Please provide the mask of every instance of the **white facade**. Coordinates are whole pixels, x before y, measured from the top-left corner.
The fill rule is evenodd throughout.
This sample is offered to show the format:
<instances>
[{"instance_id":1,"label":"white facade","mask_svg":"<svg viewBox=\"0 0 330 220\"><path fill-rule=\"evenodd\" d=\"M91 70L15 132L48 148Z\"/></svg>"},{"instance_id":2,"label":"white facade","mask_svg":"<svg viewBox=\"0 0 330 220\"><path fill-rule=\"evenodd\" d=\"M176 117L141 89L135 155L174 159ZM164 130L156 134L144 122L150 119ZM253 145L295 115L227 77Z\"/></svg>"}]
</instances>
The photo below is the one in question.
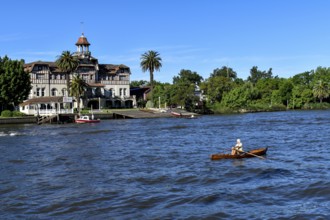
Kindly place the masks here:
<instances>
[{"instance_id":1,"label":"white facade","mask_svg":"<svg viewBox=\"0 0 330 220\"><path fill-rule=\"evenodd\" d=\"M89 49L89 43L83 34L78 40L76 44L77 50L73 55L77 57L79 61L79 64L75 72L70 75L70 81L72 80L73 74L79 74L89 86L88 90L85 93L85 97L80 107L90 108L91 105L94 108L131 108L135 102L134 97L130 97L130 68L122 64L118 65L108 64L99 64L97 59L91 56L91 53ZM54 102L49 102L44 97L64 97L68 96L67 91L67 86L66 73L62 71L56 64L55 62L49 62L38 61L25 64L25 71L30 74L32 88L28 99L41 100L40 104L44 103L53 104L52 109L56 109L58 113L64 108L68 109L67 104L60 103L55 107ZM45 109L38 109L37 105L31 107L28 101L21 105L21 111L28 114L33 114L28 110L32 109L35 115L37 110L40 112ZM76 105L74 101L70 106L71 111Z\"/></svg>"}]
</instances>

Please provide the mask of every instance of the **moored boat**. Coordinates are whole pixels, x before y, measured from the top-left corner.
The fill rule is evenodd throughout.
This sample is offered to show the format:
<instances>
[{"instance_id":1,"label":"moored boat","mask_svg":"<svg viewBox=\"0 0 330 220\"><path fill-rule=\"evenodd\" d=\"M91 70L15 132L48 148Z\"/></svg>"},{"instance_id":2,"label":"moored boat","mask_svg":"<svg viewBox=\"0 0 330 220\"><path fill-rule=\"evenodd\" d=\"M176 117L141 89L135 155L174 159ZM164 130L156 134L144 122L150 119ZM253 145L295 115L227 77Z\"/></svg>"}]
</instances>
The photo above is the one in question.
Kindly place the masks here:
<instances>
[{"instance_id":1,"label":"moored boat","mask_svg":"<svg viewBox=\"0 0 330 220\"><path fill-rule=\"evenodd\" d=\"M172 116L180 118L192 119L196 119L197 117L196 118L194 114L186 114L188 113L182 114L181 112L177 112L171 111Z\"/></svg>"},{"instance_id":2,"label":"moored boat","mask_svg":"<svg viewBox=\"0 0 330 220\"><path fill-rule=\"evenodd\" d=\"M253 149L255 150L248 151L244 153L238 155L224 154L212 154L211 156L211 160L228 159L237 159L253 157L260 157L261 155L265 155L268 149L268 147L264 147L266 148Z\"/></svg>"},{"instance_id":3,"label":"moored boat","mask_svg":"<svg viewBox=\"0 0 330 220\"><path fill-rule=\"evenodd\" d=\"M91 118L87 115L83 115L85 116L82 116L74 121L77 123L98 123L102 120L98 119L95 119Z\"/></svg>"},{"instance_id":4,"label":"moored boat","mask_svg":"<svg viewBox=\"0 0 330 220\"><path fill-rule=\"evenodd\" d=\"M178 113L178 112L171 111L171 114L176 117L182 117L182 113Z\"/></svg>"}]
</instances>

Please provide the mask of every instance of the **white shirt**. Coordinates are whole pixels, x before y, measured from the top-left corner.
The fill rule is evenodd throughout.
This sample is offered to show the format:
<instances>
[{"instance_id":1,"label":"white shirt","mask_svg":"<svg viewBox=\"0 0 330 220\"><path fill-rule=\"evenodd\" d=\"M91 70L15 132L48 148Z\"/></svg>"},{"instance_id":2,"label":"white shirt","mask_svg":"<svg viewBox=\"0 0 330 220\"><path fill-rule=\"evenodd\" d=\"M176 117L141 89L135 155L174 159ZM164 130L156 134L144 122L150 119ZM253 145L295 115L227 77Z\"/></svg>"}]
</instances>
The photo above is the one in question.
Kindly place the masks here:
<instances>
[{"instance_id":1,"label":"white shirt","mask_svg":"<svg viewBox=\"0 0 330 220\"><path fill-rule=\"evenodd\" d=\"M237 142L236 146L235 144L235 149L238 151L243 151L243 144L241 142Z\"/></svg>"}]
</instances>

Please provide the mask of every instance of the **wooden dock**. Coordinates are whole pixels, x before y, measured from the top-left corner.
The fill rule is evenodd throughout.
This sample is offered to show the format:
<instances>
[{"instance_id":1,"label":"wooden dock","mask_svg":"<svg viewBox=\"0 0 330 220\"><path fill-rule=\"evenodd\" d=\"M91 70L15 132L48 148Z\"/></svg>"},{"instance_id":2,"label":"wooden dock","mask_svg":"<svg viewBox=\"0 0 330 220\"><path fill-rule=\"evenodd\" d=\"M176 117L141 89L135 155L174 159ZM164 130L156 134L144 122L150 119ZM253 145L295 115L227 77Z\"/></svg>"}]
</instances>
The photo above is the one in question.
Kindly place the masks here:
<instances>
[{"instance_id":1,"label":"wooden dock","mask_svg":"<svg viewBox=\"0 0 330 220\"><path fill-rule=\"evenodd\" d=\"M171 117L171 114L167 112L159 112L144 110L120 110L116 111L112 111L113 113L113 119L130 119L147 118L156 118Z\"/></svg>"}]
</instances>

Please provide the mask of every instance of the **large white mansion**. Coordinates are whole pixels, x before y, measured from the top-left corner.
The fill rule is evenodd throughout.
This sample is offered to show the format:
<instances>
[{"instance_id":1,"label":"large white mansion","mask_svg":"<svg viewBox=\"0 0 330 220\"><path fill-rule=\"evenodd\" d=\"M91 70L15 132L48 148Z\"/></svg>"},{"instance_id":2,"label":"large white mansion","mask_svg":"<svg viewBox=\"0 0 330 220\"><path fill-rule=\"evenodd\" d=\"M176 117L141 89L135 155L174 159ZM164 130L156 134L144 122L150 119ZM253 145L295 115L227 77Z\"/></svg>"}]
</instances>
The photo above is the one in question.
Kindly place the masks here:
<instances>
[{"instance_id":1,"label":"large white mansion","mask_svg":"<svg viewBox=\"0 0 330 220\"><path fill-rule=\"evenodd\" d=\"M85 93L85 97L81 103L81 107L97 109L108 108L131 108L136 105L135 97L130 96L130 68L122 64L118 65L108 64L99 64L97 59L92 56L89 48L90 44L83 33L76 43L77 49L74 55L79 59L79 64L74 73L69 76L71 81L74 74L80 74L81 78L89 85L88 89ZM28 99L20 105L20 111L29 114L44 114L73 113L73 108L76 107L76 101L71 98L67 92L66 77L66 73L60 70L55 62L38 61L25 64L24 68L26 72L30 74L32 88Z\"/></svg>"}]
</instances>

